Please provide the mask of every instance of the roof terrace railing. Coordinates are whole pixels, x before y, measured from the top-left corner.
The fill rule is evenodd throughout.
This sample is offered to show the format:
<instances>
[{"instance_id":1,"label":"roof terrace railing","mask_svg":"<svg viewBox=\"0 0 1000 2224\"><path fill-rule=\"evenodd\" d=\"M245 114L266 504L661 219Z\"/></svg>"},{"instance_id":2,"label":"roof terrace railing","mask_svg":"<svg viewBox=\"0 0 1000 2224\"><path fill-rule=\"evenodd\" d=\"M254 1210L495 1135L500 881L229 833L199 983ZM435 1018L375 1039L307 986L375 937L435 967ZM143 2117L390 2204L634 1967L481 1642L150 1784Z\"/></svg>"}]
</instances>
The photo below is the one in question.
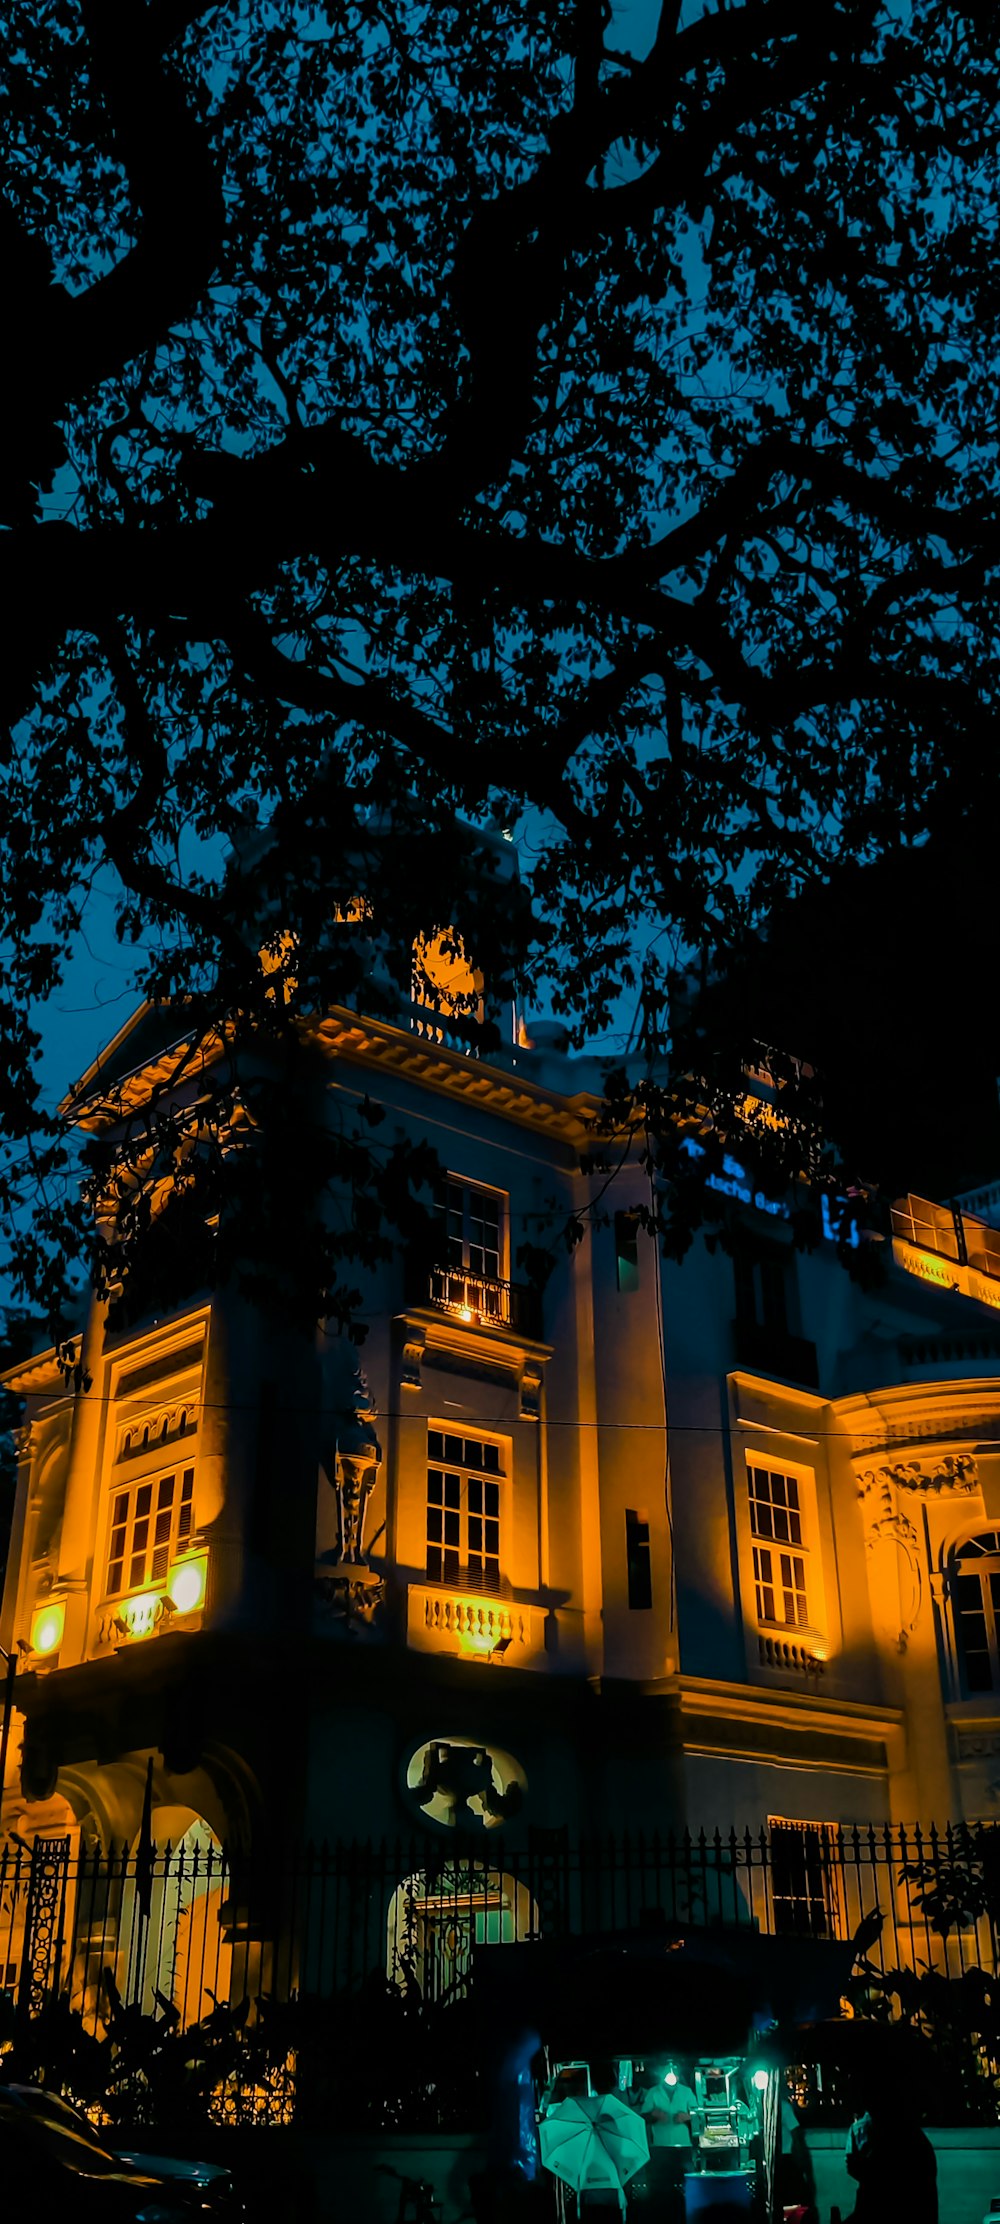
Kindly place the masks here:
<instances>
[{"instance_id":1,"label":"roof terrace railing","mask_svg":"<svg viewBox=\"0 0 1000 2224\"><path fill-rule=\"evenodd\" d=\"M908 1194L893 1205L891 1215L893 1237L922 1250L932 1252L955 1263L968 1266L992 1279L1000 1280L1000 1231L956 1207L939 1204Z\"/></svg>"}]
</instances>

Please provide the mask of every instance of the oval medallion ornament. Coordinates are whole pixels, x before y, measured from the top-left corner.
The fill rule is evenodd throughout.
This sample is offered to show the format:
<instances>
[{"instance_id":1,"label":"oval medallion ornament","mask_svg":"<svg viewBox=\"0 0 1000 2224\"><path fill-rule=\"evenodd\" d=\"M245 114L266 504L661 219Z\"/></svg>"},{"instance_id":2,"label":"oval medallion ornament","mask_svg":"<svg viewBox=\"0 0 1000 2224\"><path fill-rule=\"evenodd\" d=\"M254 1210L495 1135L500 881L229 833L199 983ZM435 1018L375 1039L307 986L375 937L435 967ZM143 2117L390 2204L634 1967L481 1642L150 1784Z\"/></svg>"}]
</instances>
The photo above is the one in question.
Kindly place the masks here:
<instances>
[{"instance_id":1,"label":"oval medallion ornament","mask_svg":"<svg viewBox=\"0 0 1000 2224\"><path fill-rule=\"evenodd\" d=\"M414 1751L406 1770L406 1790L409 1802L417 1808L422 1820L472 1834L496 1829L519 1813L527 1787L525 1775L517 1761L506 1752L465 1736L427 1740Z\"/></svg>"}]
</instances>

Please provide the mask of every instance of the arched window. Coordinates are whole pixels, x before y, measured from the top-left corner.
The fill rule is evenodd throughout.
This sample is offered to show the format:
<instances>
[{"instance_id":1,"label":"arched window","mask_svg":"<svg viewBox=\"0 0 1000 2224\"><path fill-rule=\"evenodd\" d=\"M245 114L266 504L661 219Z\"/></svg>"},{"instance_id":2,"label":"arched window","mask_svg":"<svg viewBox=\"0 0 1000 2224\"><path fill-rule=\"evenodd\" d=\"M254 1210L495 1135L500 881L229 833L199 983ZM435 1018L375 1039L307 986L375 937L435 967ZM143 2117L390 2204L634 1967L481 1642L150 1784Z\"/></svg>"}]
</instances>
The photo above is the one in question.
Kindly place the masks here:
<instances>
[{"instance_id":1,"label":"arched window","mask_svg":"<svg viewBox=\"0 0 1000 2224\"><path fill-rule=\"evenodd\" d=\"M956 1550L952 1591L956 1637L963 1691L969 1695L1000 1690L1000 1531L990 1531L964 1541Z\"/></svg>"},{"instance_id":2,"label":"arched window","mask_svg":"<svg viewBox=\"0 0 1000 2224\"><path fill-rule=\"evenodd\" d=\"M449 2001L464 1996L476 1946L518 1943L538 1934L538 1914L528 1889L510 1874L491 1868L487 1862L447 1863L434 1872L415 1872L397 1888L390 1903L387 1934L387 1976L404 1991L414 1984L425 2000Z\"/></svg>"}]
</instances>

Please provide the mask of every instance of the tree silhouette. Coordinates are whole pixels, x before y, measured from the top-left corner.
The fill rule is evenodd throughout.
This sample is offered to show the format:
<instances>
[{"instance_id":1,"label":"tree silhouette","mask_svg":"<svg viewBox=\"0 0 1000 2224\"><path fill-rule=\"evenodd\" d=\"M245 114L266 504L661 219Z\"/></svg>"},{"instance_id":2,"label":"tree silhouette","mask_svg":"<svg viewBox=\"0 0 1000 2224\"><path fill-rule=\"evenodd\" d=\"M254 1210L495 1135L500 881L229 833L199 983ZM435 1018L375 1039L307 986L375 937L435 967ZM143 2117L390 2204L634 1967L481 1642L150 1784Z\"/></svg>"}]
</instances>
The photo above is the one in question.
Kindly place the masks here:
<instances>
[{"instance_id":1,"label":"tree silhouette","mask_svg":"<svg viewBox=\"0 0 1000 2224\"><path fill-rule=\"evenodd\" d=\"M539 979L579 1031L605 1026L636 978L635 941L649 934L646 1010L679 948L724 948L742 920L833 863L918 842L951 792L990 813L997 626L997 9L919 0L904 11L869 0L756 0L700 8L663 0L642 44L601 0L222 0L14 0L1 31L5 327L0 572L4 608L0 1065L2 1191L22 1287L54 1311L61 1255L80 1237L60 1124L42 1113L34 1073L37 1026L96 886L108 893L153 1005L183 993L191 1040L291 1039L301 1014L408 994L413 936L450 927L493 984ZM218 1218L194 1177L232 1117L232 1062L195 1137L165 1114L155 1151L188 1153L184 1192L199 1223ZM453 839L456 812L478 827L522 827L530 904L515 906L491 845ZM370 1199L382 1176L360 1129L336 1177ZM29 1232L17 1215L23 1179L43 1184ZM311 1278L328 1298L340 1266L324 1255ZM373 936L348 930L362 898L373 907ZM148 1217L133 1159L134 1224Z\"/></svg>"}]
</instances>

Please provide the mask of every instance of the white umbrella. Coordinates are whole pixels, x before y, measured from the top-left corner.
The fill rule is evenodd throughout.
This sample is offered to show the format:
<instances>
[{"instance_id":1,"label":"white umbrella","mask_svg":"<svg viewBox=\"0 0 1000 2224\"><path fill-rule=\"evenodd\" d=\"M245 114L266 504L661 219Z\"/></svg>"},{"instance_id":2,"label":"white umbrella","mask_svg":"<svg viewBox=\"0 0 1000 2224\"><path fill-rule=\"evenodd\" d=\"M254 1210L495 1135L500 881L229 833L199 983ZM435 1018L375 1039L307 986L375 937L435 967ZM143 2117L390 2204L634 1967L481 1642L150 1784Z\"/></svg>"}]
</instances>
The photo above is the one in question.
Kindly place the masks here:
<instances>
[{"instance_id":1,"label":"white umbrella","mask_svg":"<svg viewBox=\"0 0 1000 2224\"><path fill-rule=\"evenodd\" d=\"M540 2122L540 2142L542 2163L576 2192L604 2187L622 2188L649 2158L646 2124L640 2115L610 2094L567 2099L551 2108Z\"/></svg>"}]
</instances>

